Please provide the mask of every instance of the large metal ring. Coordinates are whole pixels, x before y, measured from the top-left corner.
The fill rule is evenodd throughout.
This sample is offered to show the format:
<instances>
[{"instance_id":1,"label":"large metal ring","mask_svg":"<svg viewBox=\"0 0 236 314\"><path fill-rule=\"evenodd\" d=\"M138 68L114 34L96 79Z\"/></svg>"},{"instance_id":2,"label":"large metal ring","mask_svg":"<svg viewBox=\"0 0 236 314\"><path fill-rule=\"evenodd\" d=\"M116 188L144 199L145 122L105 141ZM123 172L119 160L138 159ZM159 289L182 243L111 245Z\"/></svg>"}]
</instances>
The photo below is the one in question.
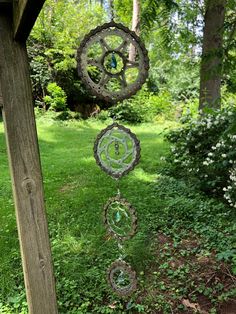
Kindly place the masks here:
<instances>
[{"instance_id":1,"label":"large metal ring","mask_svg":"<svg viewBox=\"0 0 236 314\"><path fill-rule=\"evenodd\" d=\"M77 53L78 71L79 75L84 83L90 90L92 94L110 103L115 103L124 99L129 98L139 90L145 81L148 75L149 65L149 61L147 51L145 47L138 36L123 25L112 21L102 25L91 31L82 41ZM130 61L129 54L130 49L135 50L134 58ZM112 63L112 58L115 63Z\"/></svg>"}]
</instances>

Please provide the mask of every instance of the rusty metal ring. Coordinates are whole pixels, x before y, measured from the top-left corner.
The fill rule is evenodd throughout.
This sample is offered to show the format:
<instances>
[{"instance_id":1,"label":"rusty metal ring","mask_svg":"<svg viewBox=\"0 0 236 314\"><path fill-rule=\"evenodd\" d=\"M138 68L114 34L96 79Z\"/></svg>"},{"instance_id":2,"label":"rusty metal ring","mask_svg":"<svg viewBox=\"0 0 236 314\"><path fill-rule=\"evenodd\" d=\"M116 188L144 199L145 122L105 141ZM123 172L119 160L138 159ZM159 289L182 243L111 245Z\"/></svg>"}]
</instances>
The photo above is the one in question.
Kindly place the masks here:
<instances>
[{"instance_id":1,"label":"rusty metal ring","mask_svg":"<svg viewBox=\"0 0 236 314\"><path fill-rule=\"evenodd\" d=\"M135 134L133 133L127 128L115 122L100 132L97 137L94 144L94 157L97 163L101 168L104 171L109 175L116 179L120 178L132 170L138 163L140 159L140 153L141 149L140 147L140 143ZM116 160L110 156L109 148L113 143L116 144L116 141L125 148L125 152ZM119 132L123 138L118 138L115 132ZM128 157L132 159L128 163L127 159ZM128 149L128 144L132 145L132 147ZM108 139L107 143L104 143L105 139Z\"/></svg>"},{"instance_id":2,"label":"rusty metal ring","mask_svg":"<svg viewBox=\"0 0 236 314\"><path fill-rule=\"evenodd\" d=\"M121 241L126 240L134 236L137 230L137 218L135 209L132 206L126 199L120 198L120 196L115 196L117 197L110 198L107 203L104 207L104 223L106 227L109 234ZM116 212L113 212L113 208L114 210ZM119 207L117 210L117 206Z\"/></svg>"},{"instance_id":3,"label":"rusty metal ring","mask_svg":"<svg viewBox=\"0 0 236 314\"><path fill-rule=\"evenodd\" d=\"M91 92L91 93L99 98L111 103L115 103L122 100L129 98L139 90L147 79L149 67L149 60L147 51L144 45L136 34L123 25L112 21L110 23L106 23L101 26L99 26L84 37L77 51L78 73L82 81ZM108 73L105 69L103 62L104 60L104 55L109 52L110 53L117 53L122 56L124 63L123 69L117 74ZM95 43L101 44L101 48L103 49L102 56L96 60L88 59L88 49ZM114 49L108 46L104 38L110 35L114 35L122 38L123 42L120 46ZM87 67L89 62L101 71L101 78L96 82L89 75ZM124 50L127 49L128 45L133 45L140 60L130 62ZM128 83L125 75L127 68L138 68L138 74L134 82ZM111 79L116 79L120 85L120 90L111 90L106 86Z\"/></svg>"},{"instance_id":4,"label":"rusty metal ring","mask_svg":"<svg viewBox=\"0 0 236 314\"><path fill-rule=\"evenodd\" d=\"M125 297L131 295L137 288L137 283L136 272L132 270L131 266L129 264L122 260L117 260L111 264L107 271L107 279L109 284L114 292L118 295L122 297ZM124 278L118 278L122 276Z\"/></svg>"}]
</instances>

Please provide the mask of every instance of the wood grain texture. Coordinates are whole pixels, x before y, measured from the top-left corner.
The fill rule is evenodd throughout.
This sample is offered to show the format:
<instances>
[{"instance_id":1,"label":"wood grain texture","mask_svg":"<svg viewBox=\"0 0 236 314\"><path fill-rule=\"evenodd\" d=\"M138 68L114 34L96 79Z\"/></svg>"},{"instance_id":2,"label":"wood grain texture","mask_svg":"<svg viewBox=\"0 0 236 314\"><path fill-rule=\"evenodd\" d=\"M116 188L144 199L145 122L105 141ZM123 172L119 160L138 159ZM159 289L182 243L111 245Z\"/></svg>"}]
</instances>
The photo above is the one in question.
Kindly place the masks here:
<instances>
[{"instance_id":1,"label":"wood grain texture","mask_svg":"<svg viewBox=\"0 0 236 314\"><path fill-rule=\"evenodd\" d=\"M0 0L0 6L3 4L12 4L12 0Z\"/></svg>"},{"instance_id":2,"label":"wood grain texture","mask_svg":"<svg viewBox=\"0 0 236 314\"><path fill-rule=\"evenodd\" d=\"M17 42L13 40L12 19L0 11L0 83L2 92L3 104L3 113L6 135L11 173L19 236L23 266L26 291L29 309L29 313L34 314L53 314L58 313L57 309L55 287L52 265L47 223L45 212L41 170L37 137L33 107L32 94L27 54L25 45Z\"/></svg>"},{"instance_id":3,"label":"wood grain texture","mask_svg":"<svg viewBox=\"0 0 236 314\"><path fill-rule=\"evenodd\" d=\"M14 30L14 35L15 39L22 42L26 41L34 24L36 20L38 15L40 12L45 1L46 0L19 0L13 2Z\"/></svg>"},{"instance_id":4,"label":"wood grain texture","mask_svg":"<svg viewBox=\"0 0 236 314\"><path fill-rule=\"evenodd\" d=\"M0 11L5 10L6 8L11 10L13 6L13 4L12 0L0 0Z\"/></svg>"},{"instance_id":5,"label":"wood grain texture","mask_svg":"<svg viewBox=\"0 0 236 314\"><path fill-rule=\"evenodd\" d=\"M1 81L0 83L0 110L3 106L3 101L1 87Z\"/></svg>"}]
</instances>

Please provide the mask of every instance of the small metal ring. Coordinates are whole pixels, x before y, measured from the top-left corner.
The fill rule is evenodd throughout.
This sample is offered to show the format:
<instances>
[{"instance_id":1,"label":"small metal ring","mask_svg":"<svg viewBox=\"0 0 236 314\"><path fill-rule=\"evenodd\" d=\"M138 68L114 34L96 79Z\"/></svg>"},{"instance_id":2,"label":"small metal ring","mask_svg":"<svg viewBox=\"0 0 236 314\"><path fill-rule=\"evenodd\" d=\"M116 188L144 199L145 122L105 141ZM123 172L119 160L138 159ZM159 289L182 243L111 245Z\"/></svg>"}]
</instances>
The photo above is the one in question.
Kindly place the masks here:
<instances>
[{"instance_id":1,"label":"small metal ring","mask_svg":"<svg viewBox=\"0 0 236 314\"><path fill-rule=\"evenodd\" d=\"M116 179L120 178L129 172L134 169L135 166L139 163L141 150L139 141L135 134L130 131L131 130L115 122L114 123L110 125L99 133L95 141L94 146L94 157L97 163L101 168L104 171L109 175ZM123 169L116 169L111 166L109 166L109 163L107 164L103 161L100 155L99 150L100 145L105 137L110 134L109 132L113 130L119 130L128 136L129 140L132 142L134 151L133 157L131 162Z\"/></svg>"},{"instance_id":2,"label":"small metal ring","mask_svg":"<svg viewBox=\"0 0 236 314\"><path fill-rule=\"evenodd\" d=\"M131 295L137 288L137 283L136 272L132 270L131 266L129 264L122 260L117 260L111 264L107 271L107 279L109 284L114 292L121 297L125 297ZM116 281L115 275L119 272L129 277L128 278L129 284L127 284L122 287L120 287Z\"/></svg>"}]
</instances>

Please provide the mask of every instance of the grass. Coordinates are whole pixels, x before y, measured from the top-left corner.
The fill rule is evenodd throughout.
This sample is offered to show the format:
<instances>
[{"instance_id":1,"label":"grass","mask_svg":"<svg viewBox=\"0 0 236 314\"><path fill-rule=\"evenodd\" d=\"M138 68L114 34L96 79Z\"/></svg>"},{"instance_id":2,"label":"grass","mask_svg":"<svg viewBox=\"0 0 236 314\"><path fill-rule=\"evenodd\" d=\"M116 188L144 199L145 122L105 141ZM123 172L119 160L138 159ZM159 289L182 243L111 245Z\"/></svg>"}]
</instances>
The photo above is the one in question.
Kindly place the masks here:
<instances>
[{"instance_id":1,"label":"grass","mask_svg":"<svg viewBox=\"0 0 236 314\"><path fill-rule=\"evenodd\" d=\"M132 298L120 299L111 292L106 282L106 269L120 255L116 242L106 234L102 219L103 207L109 198L117 194L117 182L110 178L97 166L93 157L93 144L96 136L107 124L94 120L78 122L58 123L49 120L45 121L41 117L38 121L38 131L45 190L45 195L57 286L59 309L60 313L174 313L182 313L183 309L193 310L193 303L202 307L200 296L207 298L208 308L214 313L227 302L231 302L234 297L234 279L229 265L216 261L216 254L232 250L234 243L235 214L225 205L213 200L208 199L184 183L171 178L158 175L157 170L161 168L160 157L166 154L169 146L163 140L163 131L171 125L144 124L131 127L141 141L142 157L138 166L130 173L120 180L119 187L122 195L136 208L138 217L138 234L124 244L123 253L136 271L139 279L139 288ZM0 313L26 313L26 307L15 219L2 123L0 126L0 251ZM214 289L214 279L227 271L229 275L219 281L223 286ZM200 281L195 278L200 269L205 269ZM205 263L213 264L214 273L210 273Z\"/></svg>"}]
</instances>

